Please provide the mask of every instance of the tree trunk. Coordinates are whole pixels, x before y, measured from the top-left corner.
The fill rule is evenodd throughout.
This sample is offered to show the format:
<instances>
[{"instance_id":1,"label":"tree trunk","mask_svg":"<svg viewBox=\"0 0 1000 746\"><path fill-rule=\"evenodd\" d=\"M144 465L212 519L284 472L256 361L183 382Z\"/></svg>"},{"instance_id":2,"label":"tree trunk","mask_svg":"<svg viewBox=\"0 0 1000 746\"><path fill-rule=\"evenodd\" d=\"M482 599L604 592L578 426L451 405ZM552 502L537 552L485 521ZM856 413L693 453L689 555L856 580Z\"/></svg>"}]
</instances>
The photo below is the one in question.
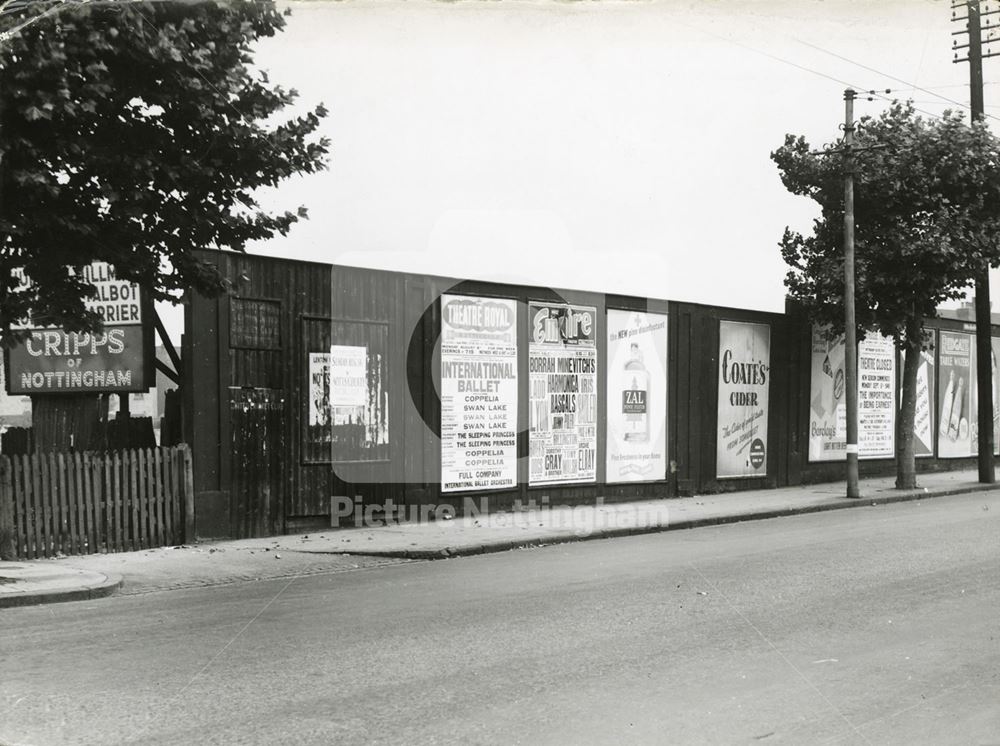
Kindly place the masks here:
<instances>
[{"instance_id":1,"label":"tree trunk","mask_svg":"<svg viewBox=\"0 0 1000 746\"><path fill-rule=\"evenodd\" d=\"M916 487L916 479L914 441L914 429L917 375L921 360L921 328L912 329L913 322L907 327L907 345L905 349L901 400L897 418L896 457L897 474L896 489L912 489Z\"/></svg>"}]
</instances>

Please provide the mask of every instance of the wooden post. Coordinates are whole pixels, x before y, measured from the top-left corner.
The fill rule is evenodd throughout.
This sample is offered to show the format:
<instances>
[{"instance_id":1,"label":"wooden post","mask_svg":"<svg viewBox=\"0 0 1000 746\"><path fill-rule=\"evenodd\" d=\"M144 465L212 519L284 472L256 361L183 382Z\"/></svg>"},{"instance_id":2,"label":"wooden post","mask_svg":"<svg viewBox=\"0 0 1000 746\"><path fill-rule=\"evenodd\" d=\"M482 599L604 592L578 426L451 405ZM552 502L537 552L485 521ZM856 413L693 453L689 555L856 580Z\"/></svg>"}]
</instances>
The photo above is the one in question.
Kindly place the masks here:
<instances>
[{"instance_id":1,"label":"wooden post","mask_svg":"<svg viewBox=\"0 0 1000 746\"><path fill-rule=\"evenodd\" d=\"M29 506L29 497L33 518L33 551L29 554L29 558L36 559L46 555L42 552L43 540L43 519L44 515L38 489L39 484L38 480L37 465L40 455L35 453L30 456L26 454L22 455L23 475L25 487L25 505Z\"/></svg>"},{"instance_id":2,"label":"wooden post","mask_svg":"<svg viewBox=\"0 0 1000 746\"><path fill-rule=\"evenodd\" d=\"M17 558L17 546L20 542L16 538L16 530L14 514L14 496L11 459L7 456L0 456L0 560L12 560Z\"/></svg>"},{"instance_id":3,"label":"wooden post","mask_svg":"<svg viewBox=\"0 0 1000 746\"><path fill-rule=\"evenodd\" d=\"M185 516L184 541L190 543L195 541L195 511L192 454L190 448L186 443L178 446L181 452L181 464L183 470L180 481L183 486L183 497Z\"/></svg>"},{"instance_id":4,"label":"wooden post","mask_svg":"<svg viewBox=\"0 0 1000 746\"><path fill-rule=\"evenodd\" d=\"M857 352L855 310L854 203L853 160L851 151L854 131L853 106L855 91L848 89L845 93L845 122L844 237L845 259L844 263L845 279L845 347L846 441L847 482L846 497L851 498L860 498L858 455L857 370Z\"/></svg>"}]
</instances>

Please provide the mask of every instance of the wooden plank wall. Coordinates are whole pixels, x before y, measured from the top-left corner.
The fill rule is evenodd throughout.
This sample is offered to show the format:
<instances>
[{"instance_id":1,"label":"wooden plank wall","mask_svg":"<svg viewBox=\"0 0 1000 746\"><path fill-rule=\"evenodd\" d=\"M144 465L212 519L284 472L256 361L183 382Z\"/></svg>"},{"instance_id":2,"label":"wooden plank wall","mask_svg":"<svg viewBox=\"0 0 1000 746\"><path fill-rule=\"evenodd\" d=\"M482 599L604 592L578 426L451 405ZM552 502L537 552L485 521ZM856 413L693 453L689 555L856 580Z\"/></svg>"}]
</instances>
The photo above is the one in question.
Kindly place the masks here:
<instances>
[{"instance_id":1,"label":"wooden plank wall","mask_svg":"<svg viewBox=\"0 0 1000 746\"><path fill-rule=\"evenodd\" d=\"M809 462L810 371L811 359L811 327L799 307L790 302L786 306L787 333L792 357L789 364L794 366L798 378L788 385L789 394L797 399L796 421L789 425L790 441L788 449L789 471L788 484L808 484L844 480L844 463L837 461ZM917 473L977 468L977 457L953 458L937 458L936 449L934 456L916 458ZM934 334L943 330L975 334L975 322L953 319L937 318L925 320L925 328ZM859 459L859 472L862 477L895 474L895 458ZM940 413L939 390L936 378L931 396L933 410ZM934 347L935 376L940 369L939 351ZM897 403L902 374L901 366L897 366ZM1000 337L1000 325L993 324L992 337Z\"/></svg>"},{"instance_id":2,"label":"wooden plank wall","mask_svg":"<svg viewBox=\"0 0 1000 746\"><path fill-rule=\"evenodd\" d=\"M331 497L360 497L362 506L392 500L396 505L451 504L459 509L464 495L441 495L437 340L440 327L440 296L446 293L511 298L519 307L519 487L488 494L490 510L504 509L545 496L551 504L622 500L773 487L841 477L841 465L808 463L809 330L793 309L781 314L595 293L452 279L251 256L206 252L234 283L234 295L211 301L193 300L188 325L186 353L193 357L186 401L196 454L195 489L205 505L226 506L204 522L216 521L228 536L286 532L329 524ZM599 435L596 484L528 487L528 303L533 300L588 305L597 309ZM605 485L606 312L610 308L668 314L668 477L656 483ZM767 324L772 332L766 476L723 480L716 477L716 438L720 323L725 320ZM337 344L384 348L389 442L334 462L331 448L308 433L308 353L325 352ZM282 434L240 445L233 435L253 427L238 407L257 399L280 403L265 427ZM276 452L282 465L261 490L262 474L250 481L236 473L266 447ZM260 332L271 341L262 346L243 327L254 314L235 304L271 304L274 327ZM892 462L863 462L863 474L886 473ZM926 459L920 468L955 468L964 464ZM935 322L943 328L962 328L961 323Z\"/></svg>"}]
</instances>

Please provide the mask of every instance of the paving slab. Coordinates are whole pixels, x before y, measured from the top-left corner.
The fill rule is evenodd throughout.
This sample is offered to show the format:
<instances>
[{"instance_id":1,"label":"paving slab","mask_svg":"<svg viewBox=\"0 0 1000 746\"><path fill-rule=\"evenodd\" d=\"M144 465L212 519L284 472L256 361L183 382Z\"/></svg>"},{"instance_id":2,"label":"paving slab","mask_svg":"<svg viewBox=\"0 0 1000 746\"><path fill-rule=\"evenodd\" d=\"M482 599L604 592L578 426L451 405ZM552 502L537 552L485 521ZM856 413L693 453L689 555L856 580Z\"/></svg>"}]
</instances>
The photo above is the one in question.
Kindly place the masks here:
<instances>
[{"instance_id":1,"label":"paving slab","mask_svg":"<svg viewBox=\"0 0 1000 746\"><path fill-rule=\"evenodd\" d=\"M114 593L123 583L120 575L39 562L0 562L0 608L76 600L100 598Z\"/></svg>"},{"instance_id":2,"label":"paving slab","mask_svg":"<svg viewBox=\"0 0 1000 746\"><path fill-rule=\"evenodd\" d=\"M686 498L654 499L633 502L582 506L555 506L538 503L534 509L469 516L450 520L370 526L358 524L319 535L281 537L278 545L287 551L322 553L350 552L354 554L419 559L434 559L501 551L524 547L656 532L814 512L862 507L988 490L1000 490L1000 484L986 485L979 483L977 471L920 474L916 490L897 490L894 477L869 478L861 481L861 498L846 498L846 483L827 483L786 488L736 492Z\"/></svg>"},{"instance_id":3,"label":"paving slab","mask_svg":"<svg viewBox=\"0 0 1000 746\"><path fill-rule=\"evenodd\" d=\"M132 594L324 573L346 572L413 560L439 559L567 542L664 531L822 511L856 508L987 490L987 506L1000 502L1000 484L982 485L975 470L919 474L917 490L896 490L893 476L861 480L861 499L848 499L844 482L689 497L582 506L552 506L539 497L521 510L469 516L448 520L339 527L305 534L232 541L218 541L121 553L87 555L26 562L0 562L0 607L94 598L118 592Z\"/></svg>"}]
</instances>

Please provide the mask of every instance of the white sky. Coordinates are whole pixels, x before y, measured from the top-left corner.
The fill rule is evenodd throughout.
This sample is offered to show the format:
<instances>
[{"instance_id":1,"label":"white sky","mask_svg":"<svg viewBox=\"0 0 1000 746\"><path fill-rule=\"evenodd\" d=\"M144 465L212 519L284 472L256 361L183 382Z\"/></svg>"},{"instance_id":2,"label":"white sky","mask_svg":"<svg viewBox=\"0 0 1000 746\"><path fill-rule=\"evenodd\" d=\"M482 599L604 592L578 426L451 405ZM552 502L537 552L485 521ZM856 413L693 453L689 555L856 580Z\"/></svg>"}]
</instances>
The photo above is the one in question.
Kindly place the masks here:
<instances>
[{"instance_id":1,"label":"white sky","mask_svg":"<svg viewBox=\"0 0 1000 746\"><path fill-rule=\"evenodd\" d=\"M257 60L274 81L299 90L304 106L324 102L331 111L321 130L333 142L328 172L291 181L264 199L268 207L308 206L311 216L285 237L252 247L252 253L379 268L620 293L775 311L783 309L785 268L776 245L786 225L807 231L814 212L810 201L787 194L769 157L787 132L805 135L815 147L836 138L844 116L843 89L888 89L933 115L968 100L968 65L952 63L951 9L948 0L712 0L635 2L429 2L424 1L292 2L286 32L260 44ZM999 59L984 61L987 113L998 116ZM888 102L857 102L856 115L877 114ZM1000 278L993 276L993 298L1000 299Z\"/></svg>"}]
</instances>

